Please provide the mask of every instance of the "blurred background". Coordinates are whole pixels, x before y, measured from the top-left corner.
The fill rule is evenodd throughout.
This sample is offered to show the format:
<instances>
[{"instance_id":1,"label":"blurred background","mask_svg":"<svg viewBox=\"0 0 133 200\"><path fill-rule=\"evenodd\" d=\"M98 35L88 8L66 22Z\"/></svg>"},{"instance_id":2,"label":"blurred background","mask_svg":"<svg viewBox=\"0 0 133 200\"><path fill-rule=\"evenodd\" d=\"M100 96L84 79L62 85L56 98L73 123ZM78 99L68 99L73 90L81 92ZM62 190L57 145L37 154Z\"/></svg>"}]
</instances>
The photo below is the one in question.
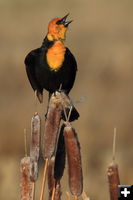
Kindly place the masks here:
<instances>
[{"instance_id":1,"label":"blurred background","mask_svg":"<svg viewBox=\"0 0 133 200\"><path fill-rule=\"evenodd\" d=\"M78 133L81 146L82 159L84 174L84 189L92 199L105 200L109 199L108 184L106 171L109 164L112 160L112 144L114 127L117 127L116 148L116 160L119 166L121 184L133 184L133 86L133 0L116 0L109 1L105 0L69 0L65 1L59 0L54 1L52 0L30 0L26 1L20 0L0 0L0 94L0 178L0 200L8 200L10 195L10 200L18 199L19 195L19 166L20 160L24 155L24 142L23 129L27 128L27 142L29 145L30 135L30 122L35 110L34 94L29 83L25 72L24 59L29 51L40 46L47 32L47 26L49 21L55 17L62 17L69 12L70 16L69 19L75 20L70 26L67 35L66 46L68 46L76 57L78 65L78 71L76 81L73 90L69 93L81 115L79 121L72 123ZM44 90L44 105L38 105L38 112L43 118L46 111L47 97L47 92ZM63 192L68 191L67 168L62 181ZM42 175L40 171L39 181ZM38 180L38 188L40 183Z\"/></svg>"}]
</instances>

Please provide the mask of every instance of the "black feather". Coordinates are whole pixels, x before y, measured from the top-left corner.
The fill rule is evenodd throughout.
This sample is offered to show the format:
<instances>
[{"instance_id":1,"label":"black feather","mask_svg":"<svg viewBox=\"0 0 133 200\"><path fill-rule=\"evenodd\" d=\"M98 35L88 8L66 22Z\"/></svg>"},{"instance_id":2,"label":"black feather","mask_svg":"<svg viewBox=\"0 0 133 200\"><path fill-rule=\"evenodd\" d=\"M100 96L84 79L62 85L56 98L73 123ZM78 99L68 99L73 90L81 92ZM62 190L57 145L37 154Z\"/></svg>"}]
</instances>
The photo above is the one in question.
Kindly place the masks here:
<instances>
[{"instance_id":1,"label":"black feather","mask_svg":"<svg viewBox=\"0 0 133 200\"><path fill-rule=\"evenodd\" d=\"M67 94L69 93L73 86L75 79L77 69L77 65L76 61L74 57L68 48L66 48L65 57L65 58L62 65L59 70L55 71L50 68L47 62L46 55L47 52L49 48L51 48L54 43L53 41L49 41L46 36L43 42L41 47L37 49L33 50L26 56L25 61L27 75L33 90L37 90L38 98L40 93L41 95L43 91L43 89L45 89L51 93L55 92L55 91L59 90L60 86L63 91ZM79 116L79 114L75 113L75 117ZM72 121L75 119L73 118L74 119L70 121Z\"/></svg>"}]
</instances>

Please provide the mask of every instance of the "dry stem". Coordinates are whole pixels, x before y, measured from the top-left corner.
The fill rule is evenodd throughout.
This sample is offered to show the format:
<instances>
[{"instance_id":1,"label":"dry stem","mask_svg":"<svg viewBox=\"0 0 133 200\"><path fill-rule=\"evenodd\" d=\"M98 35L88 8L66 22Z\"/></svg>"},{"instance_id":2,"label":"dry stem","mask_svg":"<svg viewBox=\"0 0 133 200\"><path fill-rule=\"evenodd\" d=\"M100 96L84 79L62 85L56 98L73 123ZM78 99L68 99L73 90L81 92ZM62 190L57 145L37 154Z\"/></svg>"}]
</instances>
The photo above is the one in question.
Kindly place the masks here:
<instances>
[{"instance_id":1,"label":"dry stem","mask_svg":"<svg viewBox=\"0 0 133 200\"><path fill-rule=\"evenodd\" d=\"M36 199L35 198L35 182L32 182L32 200Z\"/></svg>"},{"instance_id":2,"label":"dry stem","mask_svg":"<svg viewBox=\"0 0 133 200\"><path fill-rule=\"evenodd\" d=\"M46 179L46 175L48 164L48 159L45 160L44 169L43 177L41 191L40 200L45 200L43 199L44 193L44 191Z\"/></svg>"}]
</instances>

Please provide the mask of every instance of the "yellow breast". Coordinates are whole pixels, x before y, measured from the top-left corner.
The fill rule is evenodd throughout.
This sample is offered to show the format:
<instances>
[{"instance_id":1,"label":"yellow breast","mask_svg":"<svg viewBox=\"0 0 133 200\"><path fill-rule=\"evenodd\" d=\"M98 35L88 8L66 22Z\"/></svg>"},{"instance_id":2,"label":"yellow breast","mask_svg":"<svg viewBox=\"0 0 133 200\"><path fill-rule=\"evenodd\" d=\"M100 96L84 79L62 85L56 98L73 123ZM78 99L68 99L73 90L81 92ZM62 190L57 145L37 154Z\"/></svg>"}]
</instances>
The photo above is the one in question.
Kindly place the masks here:
<instances>
[{"instance_id":1,"label":"yellow breast","mask_svg":"<svg viewBox=\"0 0 133 200\"><path fill-rule=\"evenodd\" d=\"M65 57L65 53L66 49L64 45L61 41L56 41L52 47L48 49L46 56L47 62L51 69L55 70L56 72L62 65Z\"/></svg>"}]
</instances>

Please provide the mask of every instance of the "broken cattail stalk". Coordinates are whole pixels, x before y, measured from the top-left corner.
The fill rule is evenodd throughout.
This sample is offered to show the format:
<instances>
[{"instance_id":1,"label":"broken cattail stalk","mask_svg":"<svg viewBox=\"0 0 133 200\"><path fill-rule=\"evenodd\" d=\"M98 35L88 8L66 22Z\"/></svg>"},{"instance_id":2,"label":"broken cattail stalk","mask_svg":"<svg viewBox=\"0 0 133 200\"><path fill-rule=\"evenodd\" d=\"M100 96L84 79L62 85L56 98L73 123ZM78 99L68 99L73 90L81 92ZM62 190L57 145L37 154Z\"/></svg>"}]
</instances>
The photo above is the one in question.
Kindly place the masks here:
<instances>
[{"instance_id":1,"label":"broken cattail stalk","mask_svg":"<svg viewBox=\"0 0 133 200\"><path fill-rule=\"evenodd\" d=\"M62 177L64 172L65 164L66 153L65 148L64 133L63 135L65 125L63 124L62 124L59 135L57 149L55 159L54 172L54 176L55 180L60 180Z\"/></svg>"},{"instance_id":2,"label":"broken cattail stalk","mask_svg":"<svg viewBox=\"0 0 133 200\"><path fill-rule=\"evenodd\" d=\"M118 166L115 162L112 162L108 167L107 172L109 183L110 196L110 200L118 200L118 185L120 185L120 181L119 177Z\"/></svg>"},{"instance_id":3,"label":"broken cattail stalk","mask_svg":"<svg viewBox=\"0 0 133 200\"><path fill-rule=\"evenodd\" d=\"M31 124L31 138L30 153L31 163L31 167L30 176L31 180L35 182L37 180L38 174L38 163L39 155L40 145L40 141L41 125L41 120L38 114L39 113L34 113L36 114L32 117Z\"/></svg>"},{"instance_id":4,"label":"broken cattail stalk","mask_svg":"<svg viewBox=\"0 0 133 200\"><path fill-rule=\"evenodd\" d=\"M81 162L80 147L76 132L75 131L71 126L72 125L67 125L64 129L64 134L66 150L68 162L69 181L69 185L71 193L77 198L82 193L83 189L83 182L82 167Z\"/></svg>"},{"instance_id":5,"label":"broken cattail stalk","mask_svg":"<svg viewBox=\"0 0 133 200\"><path fill-rule=\"evenodd\" d=\"M50 99L48 111L46 120L44 130L43 140L42 149L44 159L48 158L49 160L53 155L57 144L57 138L59 127L60 122L61 118L61 112L63 108L62 104L62 100L61 96L59 92L56 92L54 96L54 93Z\"/></svg>"},{"instance_id":6,"label":"broken cattail stalk","mask_svg":"<svg viewBox=\"0 0 133 200\"><path fill-rule=\"evenodd\" d=\"M21 178L20 189L21 187L20 192L20 199L23 200L31 200L35 197L31 196L33 195L32 188L32 183L30 179L30 157L24 157L21 161L20 166Z\"/></svg>"}]
</instances>

